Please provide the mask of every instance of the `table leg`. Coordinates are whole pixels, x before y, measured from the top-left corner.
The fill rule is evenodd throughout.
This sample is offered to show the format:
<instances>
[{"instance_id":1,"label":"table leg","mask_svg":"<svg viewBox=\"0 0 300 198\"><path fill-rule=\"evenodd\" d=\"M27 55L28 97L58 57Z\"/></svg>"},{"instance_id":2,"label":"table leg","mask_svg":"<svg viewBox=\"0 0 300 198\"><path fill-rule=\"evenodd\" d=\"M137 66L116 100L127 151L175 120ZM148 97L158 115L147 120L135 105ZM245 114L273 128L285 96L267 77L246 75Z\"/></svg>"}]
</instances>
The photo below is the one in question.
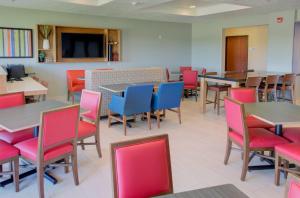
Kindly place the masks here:
<instances>
[{"instance_id":1,"label":"table leg","mask_svg":"<svg viewBox=\"0 0 300 198\"><path fill-rule=\"evenodd\" d=\"M33 133L34 137L38 137L39 131L39 126L35 126L37 127L34 127L34 135Z\"/></svg>"},{"instance_id":2,"label":"table leg","mask_svg":"<svg viewBox=\"0 0 300 198\"><path fill-rule=\"evenodd\" d=\"M279 136L282 136L283 132L283 129L282 124L276 124L275 127L275 134Z\"/></svg>"},{"instance_id":3,"label":"table leg","mask_svg":"<svg viewBox=\"0 0 300 198\"><path fill-rule=\"evenodd\" d=\"M201 112L204 113L206 112L206 99L207 95L206 97L207 91L207 84L205 78L206 77L201 77L201 81L200 96L200 102Z\"/></svg>"}]
</instances>

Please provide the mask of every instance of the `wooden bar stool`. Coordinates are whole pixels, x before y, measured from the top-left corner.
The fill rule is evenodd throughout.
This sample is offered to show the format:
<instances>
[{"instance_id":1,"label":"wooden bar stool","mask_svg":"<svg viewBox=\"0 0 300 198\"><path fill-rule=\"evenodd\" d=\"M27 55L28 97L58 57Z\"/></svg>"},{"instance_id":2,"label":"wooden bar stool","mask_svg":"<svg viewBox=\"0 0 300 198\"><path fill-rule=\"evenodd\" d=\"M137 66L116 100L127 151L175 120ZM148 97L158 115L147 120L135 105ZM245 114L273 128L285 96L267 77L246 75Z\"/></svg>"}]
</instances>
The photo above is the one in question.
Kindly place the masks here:
<instances>
[{"instance_id":1,"label":"wooden bar stool","mask_svg":"<svg viewBox=\"0 0 300 198\"><path fill-rule=\"evenodd\" d=\"M215 93L214 101L209 101L206 97L206 101L209 103L207 104L214 103L214 109L218 108L217 109L217 113L219 116L220 110L220 101L223 100L220 96L221 92L226 92L227 97L228 96L229 88L232 86L228 85L224 85L216 84L217 85L213 85L207 86L207 91L214 91Z\"/></svg>"},{"instance_id":2,"label":"wooden bar stool","mask_svg":"<svg viewBox=\"0 0 300 198\"><path fill-rule=\"evenodd\" d=\"M296 85L296 74L285 74L282 80L282 84L277 86L277 90L280 91L280 94L281 96L277 98L289 101L293 101L291 102L294 103L295 83ZM287 98L286 97L286 91L290 91L291 95L291 99Z\"/></svg>"},{"instance_id":3,"label":"wooden bar stool","mask_svg":"<svg viewBox=\"0 0 300 198\"><path fill-rule=\"evenodd\" d=\"M277 75L269 75L268 77L267 75L264 86L259 88L259 94L264 102L267 102L268 100L268 96L273 93L274 99L277 103L277 85L279 80L279 76Z\"/></svg>"}]
</instances>

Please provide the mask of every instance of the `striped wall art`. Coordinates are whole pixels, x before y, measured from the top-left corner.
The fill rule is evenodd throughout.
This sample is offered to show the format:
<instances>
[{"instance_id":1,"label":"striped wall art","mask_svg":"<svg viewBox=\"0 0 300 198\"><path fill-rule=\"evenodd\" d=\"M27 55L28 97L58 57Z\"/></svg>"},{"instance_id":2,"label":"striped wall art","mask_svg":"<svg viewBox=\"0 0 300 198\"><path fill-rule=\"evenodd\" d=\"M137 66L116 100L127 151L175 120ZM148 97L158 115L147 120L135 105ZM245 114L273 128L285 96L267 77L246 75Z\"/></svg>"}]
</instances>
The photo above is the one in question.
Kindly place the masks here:
<instances>
[{"instance_id":1,"label":"striped wall art","mask_svg":"<svg viewBox=\"0 0 300 198\"><path fill-rule=\"evenodd\" d=\"M33 52L32 45L33 47L32 40L32 29L7 28L1 28L0 26L0 58L32 58L33 56Z\"/></svg>"}]
</instances>

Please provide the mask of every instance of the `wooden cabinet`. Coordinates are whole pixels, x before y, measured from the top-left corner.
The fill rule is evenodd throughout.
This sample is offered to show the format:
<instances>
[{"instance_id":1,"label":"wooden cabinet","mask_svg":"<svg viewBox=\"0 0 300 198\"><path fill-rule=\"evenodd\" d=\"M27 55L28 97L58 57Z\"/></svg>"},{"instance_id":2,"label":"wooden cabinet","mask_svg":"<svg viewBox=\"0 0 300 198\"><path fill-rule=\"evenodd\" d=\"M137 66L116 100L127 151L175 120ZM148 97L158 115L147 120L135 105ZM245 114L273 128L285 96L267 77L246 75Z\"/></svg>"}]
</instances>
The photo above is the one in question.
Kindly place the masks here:
<instances>
[{"instance_id":1,"label":"wooden cabinet","mask_svg":"<svg viewBox=\"0 0 300 198\"><path fill-rule=\"evenodd\" d=\"M121 61L121 30L117 29L99 28L74 27L50 25L37 25L37 29L39 30L45 26L51 27L51 33L49 36L49 43L50 47L45 49L44 42L43 34L39 33L42 31L37 31L37 52L38 56L37 61L40 63L53 63L58 62L56 63L65 62L102 62L117 61ZM87 34L99 34L104 35L103 50L103 57L89 58L67 58L63 57L62 52L62 33ZM40 59L44 53L46 59Z\"/></svg>"}]
</instances>

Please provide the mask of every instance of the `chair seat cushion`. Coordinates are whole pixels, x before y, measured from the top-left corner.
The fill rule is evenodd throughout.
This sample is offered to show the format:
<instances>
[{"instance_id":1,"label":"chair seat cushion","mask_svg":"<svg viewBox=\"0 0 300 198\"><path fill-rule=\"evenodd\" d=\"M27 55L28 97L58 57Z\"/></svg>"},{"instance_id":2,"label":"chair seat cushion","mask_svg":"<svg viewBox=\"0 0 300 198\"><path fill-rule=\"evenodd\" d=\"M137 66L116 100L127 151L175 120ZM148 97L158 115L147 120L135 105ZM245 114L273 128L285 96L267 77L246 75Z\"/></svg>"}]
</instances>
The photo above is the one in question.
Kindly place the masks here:
<instances>
[{"instance_id":1,"label":"chair seat cushion","mask_svg":"<svg viewBox=\"0 0 300 198\"><path fill-rule=\"evenodd\" d=\"M287 143L289 142L283 138L279 136L277 136L265 129L261 128L250 128L248 129L249 135L249 147L252 148L274 148L274 146ZM234 131L230 131L228 135L232 139L241 146L243 146L243 136Z\"/></svg>"},{"instance_id":2,"label":"chair seat cushion","mask_svg":"<svg viewBox=\"0 0 300 198\"><path fill-rule=\"evenodd\" d=\"M31 129L20 130L22 131L14 132L13 133L3 130L4 131L0 131L0 140L2 140L8 143L13 145L14 144L18 143L22 141L30 139L34 137L33 135L34 131L33 128L29 128Z\"/></svg>"},{"instance_id":3,"label":"chair seat cushion","mask_svg":"<svg viewBox=\"0 0 300 198\"><path fill-rule=\"evenodd\" d=\"M0 140L0 161L4 160L8 160L12 158L17 157L19 154L19 150L15 147L11 145L6 142Z\"/></svg>"},{"instance_id":4,"label":"chair seat cushion","mask_svg":"<svg viewBox=\"0 0 300 198\"><path fill-rule=\"evenodd\" d=\"M300 143L300 127L293 127L289 128L284 128L283 131L283 137L292 142L296 143ZM275 132L275 128L271 128L270 131Z\"/></svg>"},{"instance_id":5,"label":"chair seat cushion","mask_svg":"<svg viewBox=\"0 0 300 198\"><path fill-rule=\"evenodd\" d=\"M74 85L68 89L70 90L68 91L76 92L80 91L85 88L85 87L84 83L83 85Z\"/></svg>"},{"instance_id":6,"label":"chair seat cushion","mask_svg":"<svg viewBox=\"0 0 300 198\"><path fill-rule=\"evenodd\" d=\"M95 124L90 123L85 121L80 121L78 127L78 138L87 137L95 134L96 132L96 128Z\"/></svg>"},{"instance_id":7,"label":"chair seat cushion","mask_svg":"<svg viewBox=\"0 0 300 198\"><path fill-rule=\"evenodd\" d=\"M212 86L208 86L208 90L215 91L228 91L228 90L230 86L226 85L210 85Z\"/></svg>"},{"instance_id":8,"label":"chair seat cushion","mask_svg":"<svg viewBox=\"0 0 300 198\"><path fill-rule=\"evenodd\" d=\"M33 138L19 143L15 145L20 151L20 154L21 156L29 159L35 161L37 160L38 148L38 138ZM45 152L44 157L44 161L47 161L55 158L62 155L69 153L73 151L73 145L71 144L65 144L51 149Z\"/></svg>"},{"instance_id":9,"label":"chair seat cushion","mask_svg":"<svg viewBox=\"0 0 300 198\"><path fill-rule=\"evenodd\" d=\"M275 147L275 151L280 155L283 155L289 158L299 162L300 164L300 143L291 143L287 144L278 145Z\"/></svg>"},{"instance_id":10,"label":"chair seat cushion","mask_svg":"<svg viewBox=\"0 0 300 198\"><path fill-rule=\"evenodd\" d=\"M274 126L270 124L260 120L252 116L247 116L246 119L246 124L248 128L264 128L268 129L274 127Z\"/></svg>"}]
</instances>

